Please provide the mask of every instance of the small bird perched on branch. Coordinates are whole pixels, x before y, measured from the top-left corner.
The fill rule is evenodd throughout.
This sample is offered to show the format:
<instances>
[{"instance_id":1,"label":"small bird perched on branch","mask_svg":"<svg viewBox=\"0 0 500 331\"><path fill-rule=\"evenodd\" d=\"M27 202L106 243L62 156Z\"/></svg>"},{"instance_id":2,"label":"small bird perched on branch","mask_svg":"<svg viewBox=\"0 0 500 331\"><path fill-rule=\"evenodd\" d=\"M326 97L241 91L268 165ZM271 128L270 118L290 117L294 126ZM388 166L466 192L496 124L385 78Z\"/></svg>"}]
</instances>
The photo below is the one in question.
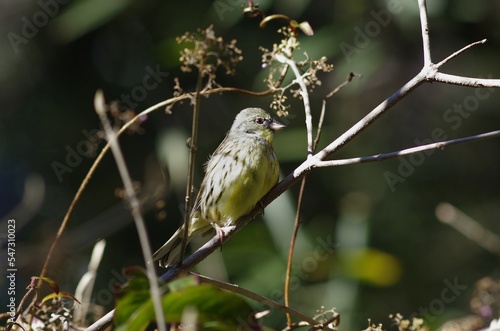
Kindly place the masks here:
<instances>
[{"instance_id":1,"label":"small bird perched on branch","mask_svg":"<svg viewBox=\"0 0 500 331\"><path fill-rule=\"evenodd\" d=\"M272 143L275 131L285 128L283 124L275 120L266 112L259 108L246 108L237 115L229 131L224 139L207 162L205 176L194 204L188 225L188 232L187 241L199 234L206 234L213 228L218 229L235 224L238 219L250 212L265 194L279 181L279 164ZM164 245L153 254L153 261L159 261L160 267L168 267L179 263L182 238L184 234L184 225L182 225Z\"/></svg>"}]
</instances>

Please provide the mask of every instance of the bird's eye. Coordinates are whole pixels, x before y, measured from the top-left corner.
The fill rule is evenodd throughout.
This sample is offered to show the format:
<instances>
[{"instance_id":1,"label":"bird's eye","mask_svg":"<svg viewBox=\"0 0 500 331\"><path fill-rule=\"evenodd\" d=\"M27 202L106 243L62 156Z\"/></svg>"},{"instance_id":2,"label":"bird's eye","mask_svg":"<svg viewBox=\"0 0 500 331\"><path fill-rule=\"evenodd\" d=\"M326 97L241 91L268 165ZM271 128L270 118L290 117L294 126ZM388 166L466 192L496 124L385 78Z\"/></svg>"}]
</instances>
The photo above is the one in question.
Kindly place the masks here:
<instances>
[{"instance_id":1,"label":"bird's eye","mask_svg":"<svg viewBox=\"0 0 500 331\"><path fill-rule=\"evenodd\" d=\"M262 125L265 121L264 119L259 117L260 118L256 118L255 121L257 124Z\"/></svg>"}]
</instances>

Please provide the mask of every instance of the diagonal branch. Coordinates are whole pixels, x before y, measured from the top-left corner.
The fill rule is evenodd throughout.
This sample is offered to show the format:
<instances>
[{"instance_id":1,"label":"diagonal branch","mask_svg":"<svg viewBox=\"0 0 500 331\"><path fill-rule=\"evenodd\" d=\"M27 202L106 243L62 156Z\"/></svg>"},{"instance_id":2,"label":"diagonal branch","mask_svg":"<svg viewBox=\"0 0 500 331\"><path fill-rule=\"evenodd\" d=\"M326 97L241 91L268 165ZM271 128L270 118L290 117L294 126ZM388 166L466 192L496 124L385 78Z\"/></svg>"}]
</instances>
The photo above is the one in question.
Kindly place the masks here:
<instances>
[{"instance_id":1,"label":"diagonal branch","mask_svg":"<svg viewBox=\"0 0 500 331\"><path fill-rule=\"evenodd\" d=\"M436 143L430 144L395 152L359 158L318 162L315 166L337 166L367 162L378 161L404 155L409 155L432 149L439 149L456 144L497 137L500 137L500 130L483 134ZM303 172L300 177L294 177L293 173L288 176L272 189L250 213L244 216L237 221L235 226L222 228L223 232L224 242L228 240L251 220L261 213L266 206L280 195L282 190L286 190L304 176ZM169 269L161 276L162 280L167 281L172 279L183 270L188 270L201 261L215 250L220 247L221 241L216 234L212 239L191 255L185 259L182 265L173 267Z\"/></svg>"},{"instance_id":2,"label":"diagonal branch","mask_svg":"<svg viewBox=\"0 0 500 331\"><path fill-rule=\"evenodd\" d=\"M421 72L380 104L363 118L355 124L343 134L313 156L301 164L293 173L293 177L300 177L305 173L309 172L316 163L323 160L328 156L342 147L348 142L373 123L382 115L391 108L406 95L425 82L425 74Z\"/></svg>"}]
</instances>

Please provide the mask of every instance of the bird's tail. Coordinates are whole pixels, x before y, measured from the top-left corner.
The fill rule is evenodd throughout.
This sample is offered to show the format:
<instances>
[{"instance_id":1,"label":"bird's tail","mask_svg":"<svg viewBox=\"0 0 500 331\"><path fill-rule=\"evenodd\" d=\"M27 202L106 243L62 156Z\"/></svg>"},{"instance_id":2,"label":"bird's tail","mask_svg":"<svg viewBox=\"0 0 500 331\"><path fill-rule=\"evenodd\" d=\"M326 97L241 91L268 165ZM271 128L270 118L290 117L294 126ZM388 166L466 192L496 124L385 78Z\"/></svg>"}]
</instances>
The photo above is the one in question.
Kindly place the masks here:
<instances>
[{"instance_id":1,"label":"bird's tail","mask_svg":"<svg viewBox=\"0 0 500 331\"><path fill-rule=\"evenodd\" d=\"M180 258L180 253L181 249L182 237L184 232L184 228L183 226L178 229L166 243L153 254L153 261L158 261L160 267L166 268L174 265L178 263Z\"/></svg>"}]
</instances>

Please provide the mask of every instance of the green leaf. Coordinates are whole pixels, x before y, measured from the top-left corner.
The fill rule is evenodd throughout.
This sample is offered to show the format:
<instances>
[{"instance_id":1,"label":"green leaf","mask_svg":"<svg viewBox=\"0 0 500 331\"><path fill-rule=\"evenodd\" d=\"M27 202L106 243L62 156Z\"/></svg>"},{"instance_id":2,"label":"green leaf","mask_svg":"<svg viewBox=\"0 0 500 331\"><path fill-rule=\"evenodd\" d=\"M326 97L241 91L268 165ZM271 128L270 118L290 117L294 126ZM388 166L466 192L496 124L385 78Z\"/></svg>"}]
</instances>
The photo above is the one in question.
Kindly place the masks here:
<instances>
[{"instance_id":1,"label":"green leaf","mask_svg":"<svg viewBox=\"0 0 500 331\"><path fill-rule=\"evenodd\" d=\"M43 282L49 286L55 294L59 293L59 287L57 283L53 280L47 277L43 277L33 276L30 278L33 280L39 280Z\"/></svg>"},{"instance_id":2,"label":"green leaf","mask_svg":"<svg viewBox=\"0 0 500 331\"><path fill-rule=\"evenodd\" d=\"M237 325L246 325L248 330L254 329L259 330L260 328L253 317L253 310L245 300L236 294L222 290L212 285L206 284L201 284L193 277L184 277L168 284L170 291L162 297L163 312L167 323L179 324L182 320L184 315L189 312L193 312L199 330L216 330L220 331L237 329ZM115 323L119 331L134 331L145 330L149 324L155 321L155 317L153 305L150 299L147 287L136 285L143 284L144 279L139 277L128 282L133 286L126 289L127 293L118 301L115 316Z\"/></svg>"},{"instance_id":3,"label":"green leaf","mask_svg":"<svg viewBox=\"0 0 500 331\"><path fill-rule=\"evenodd\" d=\"M239 296L233 293L222 290L214 286L206 284L195 286L187 287L176 292L167 293L163 298L163 307L166 320L170 322L180 322L183 311L187 307L194 307L198 313L198 320L200 324L216 321L227 322L236 325L239 319L246 321L253 311L251 307Z\"/></svg>"},{"instance_id":4,"label":"green leaf","mask_svg":"<svg viewBox=\"0 0 500 331\"><path fill-rule=\"evenodd\" d=\"M183 277L170 282L168 285L170 292L177 292L187 287L194 286L198 285L199 283L198 279L196 277L192 276L187 276L189 277Z\"/></svg>"},{"instance_id":5,"label":"green leaf","mask_svg":"<svg viewBox=\"0 0 500 331\"><path fill-rule=\"evenodd\" d=\"M149 289L149 282L145 273L139 269L131 268L133 269L126 269L124 273L129 279L122 287L117 296L116 310L114 316L114 321L116 325L125 325L134 313L136 311L143 305L148 302L150 298Z\"/></svg>"}]
</instances>

